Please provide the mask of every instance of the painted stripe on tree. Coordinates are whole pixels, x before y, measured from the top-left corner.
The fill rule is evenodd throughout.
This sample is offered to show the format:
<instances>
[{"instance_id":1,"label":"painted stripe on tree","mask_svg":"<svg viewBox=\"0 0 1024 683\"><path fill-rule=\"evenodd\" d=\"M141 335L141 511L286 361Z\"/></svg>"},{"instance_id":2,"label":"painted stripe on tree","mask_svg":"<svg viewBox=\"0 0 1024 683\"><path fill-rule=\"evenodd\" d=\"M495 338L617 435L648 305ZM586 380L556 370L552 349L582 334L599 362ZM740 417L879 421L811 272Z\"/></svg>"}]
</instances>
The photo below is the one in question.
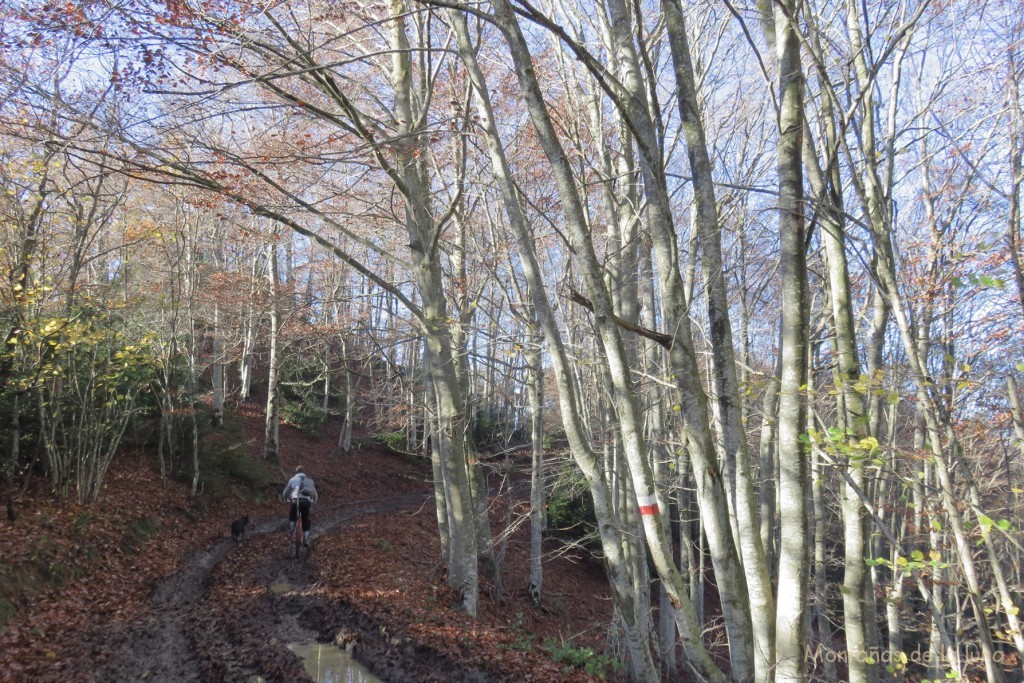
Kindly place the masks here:
<instances>
[{"instance_id":1,"label":"painted stripe on tree","mask_svg":"<svg viewBox=\"0 0 1024 683\"><path fill-rule=\"evenodd\" d=\"M659 508L656 496L638 496L637 500L639 507L639 511L641 515L655 515L659 513Z\"/></svg>"}]
</instances>

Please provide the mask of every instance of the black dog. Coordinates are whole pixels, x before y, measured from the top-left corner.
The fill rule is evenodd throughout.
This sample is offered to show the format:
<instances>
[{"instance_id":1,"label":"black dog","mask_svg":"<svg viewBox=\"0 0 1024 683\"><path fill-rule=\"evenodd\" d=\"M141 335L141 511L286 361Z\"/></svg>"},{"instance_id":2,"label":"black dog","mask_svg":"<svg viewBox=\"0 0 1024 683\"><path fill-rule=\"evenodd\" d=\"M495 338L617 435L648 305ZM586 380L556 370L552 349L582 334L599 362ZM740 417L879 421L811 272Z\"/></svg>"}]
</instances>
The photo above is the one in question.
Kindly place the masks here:
<instances>
[{"instance_id":1,"label":"black dog","mask_svg":"<svg viewBox=\"0 0 1024 683\"><path fill-rule=\"evenodd\" d=\"M249 516L244 516L231 523L231 532L232 536L235 541L240 541L244 535L245 529L249 521Z\"/></svg>"}]
</instances>

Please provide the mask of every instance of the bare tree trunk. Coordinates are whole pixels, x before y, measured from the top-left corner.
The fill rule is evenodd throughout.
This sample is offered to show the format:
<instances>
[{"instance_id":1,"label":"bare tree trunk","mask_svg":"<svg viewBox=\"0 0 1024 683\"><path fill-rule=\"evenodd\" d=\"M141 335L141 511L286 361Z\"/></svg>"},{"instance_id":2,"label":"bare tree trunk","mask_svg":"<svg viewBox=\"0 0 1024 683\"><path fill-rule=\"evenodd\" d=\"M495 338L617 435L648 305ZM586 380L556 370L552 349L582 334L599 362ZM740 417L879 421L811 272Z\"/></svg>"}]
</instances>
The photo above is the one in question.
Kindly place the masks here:
<instances>
[{"instance_id":1,"label":"bare tree trunk","mask_svg":"<svg viewBox=\"0 0 1024 683\"><path fill-rule=\"evenodd\" d=\"M542 93L534 76L526 44L511 8L506 1L494 4L496 21L507 39L526 102L543 148L552 167L572 243L579 259L603 352L613 383L612 392L623 444L651 558L663 583L670 592L682 640L689 646L688 659L703 675L717 679L722 675L699 646L693 607L689 602L684 583L674 563L659 512L661 506L648 461L622 342L607 292L599 278L601 269L595 254L572 174L546 109ZM739 678L753 674L751 635L745 584L741 578L728 524L724 493L718 466L700 468L698 490L708 505L705 516L716 523L714 555L718 560L716 572L727 618L734 675ZM660 271L674 286L664 290L664 297L673 307L670 325L678 322L678 336L671 350L677 368L689 368L694 362L693 354L684 355L683 346L689 347L686 316L681 314L680 280L671 246L674 238L665 214L657 216L651 211L662 211L664 202L647 206L652 225L659 225L655 239ZM686 382L688 396L701 394L698 374L676 371L677 381ZM700 443L700 460L714 459L713 444L699 433L691 437L691 444ZM633 124L649 125L649 120L635 119ZM647 187L648 191L664 193L664 188ZM702 423L705 431L708 425L705 418Z\"/></svg>"},{"instance_id":2,"label":"bare tree trunk","mask_svg":"<svg viewBox=\"0 0 1024 683\"><path fill-rule=\"evenodd\" d=\"M605 261L607 286L613 313L632 327L638 325L640 313L638 274L638 231L640 220L636 210L639 204L635 185L636 177L632 158L633 138L621 112L613 111L611 115L622 138L622 146L613 162L610 150L604 149L600 152L602 173L602 196L606 217L609 252ZM618 416L614 395L609 395L604 402L604 428L614 435L606 443L611 455L605 463L611 475L616 514L623 528L636 531L624 534L623 550L632 580L638 627L654 634L651 605L650 572L645 557L644 541L636 504L636 495L630 476L630 465L621 431L615 428L622 423ZM638 366L640 344L636 334L621 335L625 362L628 367ZM598 96L588 96L591 134L595 139L601 138L603 116ZM598 367L602 387L613 387L615 383L607 363ZM610 26L603 24L605 42L613 43ZM622 67L614 53L611 58L617 71ZM652 649L660 648L660 642L652 642ZM612 189L613 182L620 186L619 192ZM660 661L662 657L655 655L655 661Z\"/></svg>"},{"instance_id":3,"label":"bare tree trunk","mask_svg":"<svg viewBox=\"0 0 1024 683\"><path fill-rule=\"evenodd\" d=\"M803 151L810 183L822 206L817 216L821 226L821 239L825 246L828 290L834 331L833 342L836 363L834 381L838 404L837 427L850 435L849 447L854 448L869 435L869 420L860 390L862 370L857 351L856 331L851 302L841 181L833 153L836 135L830 102L824 102L826 134L822 147L830 152L827 167L834 170L829 178L824 175L810 135L806 136ZM863 559L868 556L866 515L858 496L852 491L851 485L866 491L864 457L848 459L849 478L844 485L842 496L844 540L844 578L842 594L844 606L844 628L846 637L851 683L869 683L876 668L869 664L867 626L870 612L865 605L865 595L870 586L869 575Z\"/></svg>"},{"instance_id":4,"label":"bare tree trunk","mask_svg":"<svg viewBox=\"0 0 1024 683\"><path fill-rule=\"evenodd\" d=\"M224 376L222 332L220 328L220 305L215 303L213 315L212 344L213 349L212 358L211 378L213 394L212 407L211 425L216 428L223 426L224 414Z\"/></svg>"},{"instance_id":5,"label":"bare tree trunk","mask_svg":"<svg viewBox=\"0 0 1024 683\"><path fill-rule=\"evenodd\" d=\"M341 349L341 371L344 377L344 404L342 408L341 427L338 444L339 449L344 453L348 453L351 448L353 432L353 422L355 411L355 387L352 380L352 372L349 366L350 361L347 343L343 334L339 341Z\"/></svg>"},{"instance_id":6,"label":"bare tree trunk","mask_svg":"<svg viewBox=\"0 0 1024 683\"><path fill-rule=\"evenodd\" d=\"M10 440L9 458L10 466L3 468L4 480L4 485L12 486L16 470L20 462L22 433L21 426L21 392L14 392L11 402L10 431Z\"/></svg>"},{"instance_id":7,"label":"bare tree trunk","mask_svg":"<svg viewBox=\"0 0 1024 683\"><path fill-rule=\"evenodd\" d=\"M780 106L778 155L780 254L782 269L782 368L779 405L779 434L780 546L776 627L776 681L802 683L805 679L804 650L806 631L804 623L808 587L807 566L807 457L799 437L803 430L802 387L806 381L807 308L806 299L806 267L802 154L804 127L803 96L805 87L801 64L795 0L781 0L774 4L779 77Z\"/></svg>"},{"instance_id":8,"label":"bare tree trunk","mask_svg":"<svg viewBox=\"0 0 1024 683\"><path fill-rule=\"evenodd\" d=\"M479 590L477 559L479 549L477 535L478 514L473 508L473 482L469 467L466 436L467 424L466 406L459 369L465 358L457 354L449 325L449 317L438 253L435 247L438 228L429 209L430 193L426 177L424 147L427 140L421 127L422 119L414 109L414 96L412 86L412 69L410 45L406 30L408 16L405 0L391 0L390 38L393 49L391 79L395 97L394 107L398 123L398 135L394 142L397 167L394 172L404 199L413 270L422 303L421 325L429 353L428 370L436 397L438 426L437 433L443 463L451 484L446 493L451 512L449 519L451 547L449 558L448 583L460 596L461 608L469 615L476 616Z\"/></svg>"},{"instance_id":9,"label":"bare tree trunk","mask_svg":"<svg viewBox=\"0 0 1024 683\"><path fill-rule=\"evenodd\" d=\"M905 599L905 583L903 571L891 570L889 574L890 584L885 602L886 623L888 632L888 646L890 654L903 652L904 645ZM888 434L886 446L889 456L889 471L883 471L885 490L876 495L875 500L882 502L890 499L892 481L898 465L899 453L897 449L897 425L900 406L898 402L887 403L890 407L887 420ZM909 516L905 511L897 510L893 512L893 530L900 542L906 547ZM891 677L898 683L905 679L905 663L893 659ZM899 548L895 544L889 543L890 560L894 567L898 567ZM880 536L876 543L875 557L880 557L884 549L884 539ZM883 582L880 578L873 578L873 585L882 586ZM880 567L877 565L872 568L872 575L875 577Z\"/></svg>"},{"instance_id":10,"label":"bare tree trunk","mask_svg":"<svg viewBox=\"0 0 1024 683\"><path fill-rule=\"evenodd\" d=\"M239 360L239 380L240 386L239 397L242 402L250 400L253 362L253 353L255 341L257 322L253 301L258 290L260 255L257 251L253 258L250 273L250 284L248 301L246 301L242 336L243 340L241 354Z\"/></svg>"},{"instance_id":11,"label":"bare tree trunk","mask_svg":"<svg viewBox=\"0 0 1024 683\"><path fill-rule=\"evenodd\" d=\"M543 337L536 323L535 313L531 325L532 339L528 346L526 356L529 372L528 398L531 417L531 440L532 448L530 510L530 574L527 588L529 596L536 606L541 602L543 581L542 544L545 520L543 512L545 506L543 410L544 386L542 355Z\"/></svg>"},{"instance_id":12,"label":"bare tree trunk","mask_svg":"<svg viewBox=\"0 0 1024 683\"><path fill-rule=\"evenodd\" d=\"M1024 112L1022 112L1019 88L1020 68L1017 63L1017 54L1018 46L1014 45L1008 51L1008 88L1007 97L1012 129L1009 136L1010 183L1008 192L1009 206L1007 217L1006 233L1011 265L1021 311L1024 313L1024 268L1022 264L1021 221L1021 192L1024 185Z\"/></svg>"},{"instance_id":13,"label":"bare tree trunk","mask_svg":"<svg viewBox=\"0 0 1024 683\"><path fill-rule=\"evenodd\" d=\"M1024 412L1022 409L1015 379L1012 375L1007 375L1007 393L1011 408L1011 414L1016 440L1016 446L1022 457L1024 457Z\"/></svg>"},{"instance_id":14,"label":"bare tree trunk","mask_svg":"<svg viewBox=\"0 0 1024 683\"><path fill-rule=\"evenodd\" d=\"M825 476L817 449L812 453L811 476L811 507L813 511L814 555L814 587L815 621L818 633L819 646L823 652L834 652L833 634L832 625L828 614L827 569L826 547L825 543L827 512L822 492L826 485ZM836 683L838 679L834 657L823 657L825 679L827 683Z\"/></svg>"},{"instance_id":15,"label":"bare tree trunk","mask_svg":"<svg viewBox=\"0 0 1024 683\"><path fill-rule=\"evenodd\" d=\"M915 342L915 335L906 317L895 282L893 254L889 234L876 234L880 254L877 273L897 323L917 392L917 400L925 406L924 415L940 493L952 531L958 559L966 581L968 597L977 625L980 643L988 677L994 683L1000 683L1003 679L1001 667L995 660L995 651L975 559L957 504L957 498L950 472L950 462L970 478L969 465L963 462L959 444L951 425L946 421L941 422L938 416L940 412L929 392L931 383L928 379ZM991 561L1000 561L995 556Z\"/></svg>"},{"instance_id":16,"label":"bare tree trunk","mask_svg":"<svg viewBox=\"0 0 1024 683\"><path fill-rule=\"evenodd\" d=\"M522 263L537 316L549 345L555 372L564 422L573 454L590 486L613 599L625 620L625 639L634 662L634 670L641 674L638 680L654 682L658 678L651 654L648 634L635 623L635 602L628 568L621 553L621 537L611 509L611 498L604 475L590 446L580 419L579 402L571 380L573 374L545 292L539 266L492 114L487 87L478 66L463 15L453 11L450 16L458 36L460 53L468 69L477 94L481 121L486 133L493 171L501 189L507 213L516 236ZM543 131L542 138L551 158L557 143L546 114L524 39L509 5L500 1L495 7L497 23L508 41L520 81L527 93L527 102L536 126ZM552 160L561 190L570 197L576 192L561 165L565 159L556 153ZM692 642L701 650L695 623L691 623ZM717 670L705 652L701 663L711 671ZM577 226L581 216L573 215ZM724 680L720 673L716 680Z\"/></svg>"},{"instance_id":17,"label":"bare tree trunk","mask_svg":"<svg viewBox=\"0 0 1024 683\"><path fill-rule=\"evenodd\" d=\"M272 241L267 247L267 279L269 294L269 311L270 328L267 393L265 416L264 445L264 459L274 462L279 462L280 455L279 428L280 399L279 392L279 373L280 353L279 349L280 321L277 291L278 265L277 245Z\"/></svg>"},{"instance_id":18,"label":"bare tree trunk","mask_svg":"<svg viewBox=\"0 0 1024 683\"><path fill-rule=\"evenodd\" d=\"M190 492L192 496L197 495L200 477L199 470L199 427L196 415L196 411L189 411L191 427L191 440L192 462L193 475L191 485Z\"/></svg>"},{"instance_id":19,"label":"bare tree trunk","mask_svg":"<svg viewBox=\"0 0 1024 683\"><path fill-rule=\"evenodd\" d=\"M449 454L442 454L442 441L437 429L436 410L437 402L430 380L425 374L423 392L425 396L425 427L426 435L424 443L431 461L433 477L435 512L438 525L441 561L445 563L450 562L451 546L451 529L453 525L450 509L447 503L447 491L451 486L445 463ZM430 351L424 347L424 355ZM425 370L429 363L424 362Z\"/></svg>"},{"instance_id":20,"label":"bare tree trunk","mask_svg":"<svg viewBox=\"0 0 1024 683\"><path fill-rule=\"evenodd\" d=\"M456 232L453 247L449 259L456 283L454 311L459 324L452 326L451 342L457 362L454 367L464 401L463 414L467 416L468 424L464 435L469 474L471 481L475 513L476 545L479 560L492 581L493 595L494 600L501 600L502 587L500 566L494 550L489 517L489 489L485 470L475 452L476 446L471 434L477 411L473 405L470 371L466 361L468 330L474 318L477 307L468 287L469 280L464 257L467 249L467 227L455 210L453 220ZM481 408L492 421L499 418L495 415L494 363L488 363L487 377ZM492 332L489 336L487 358L494 358L497 341L497 314L492 314ZM461 158L464 154L464 149L461 145L458 149ZM461 174L457 182L462 183L464 179Z\"/></svg>"},{"instance_id":21,"label":"bare tree trunk","mask_svg":"<svg viewBox=\"0 0 1024 683\"><path fill-rule=\"evenodd\" d=\"M673 431L664 390L656 382L650 382L646 389L646 426L656 482L665 489L666 504L662 512L665 527L678 529L680 540L680 550L677 563L684 580L691 580L690 571L693 565L689 528L679 519L683 516L682 500L690 497L681 490L685 476L682 468L675 467L685 456L674 454L669 438ZM672 681L680 676L681 671L677 656L679 638L675 612L669 591L659 582L659 633L663 679ZM648 242L644 239L638 259L638 272L640 284L641 324L645 329L656 329L657 307L651 250ZM644 366L651 377L663 376L666 372L664 349L646 337L643 341ZM687 590L692 602L695 598L694 592Z\"/></svg>"},{"instance_id":22,"label":"bare tree trunk","mask_svg":"<svg viewBox=\"0 0 1024 683\"><path fill-rule=\"evenodd\" d=\"M701 245L712 352L716 404L720 418L730 490L735 499L734 510L737 532L736 544L742 561L751 613L759 616L751 619L754 674L755 680L768 680L774 667L775 651L775 603L757 515L757 501L744 424L721 251L721 230L710 160L698 99L683 12L676 0L665 0L662 4L666 20L666 28L671 45L676 82L679 89L679 107L693 181L696 222Z\"/></svg>"},{"instance_id":23,"label":"bare tree trunk","mask_svg":"<svg viewBox=\"0 0 1024 683\"><path fill-rule=\"evenodd\" d=\"M767 565L773 568L776 564L778 538L776 516L776 464L778 459L777 442L778 408L778 391L781 374L782 355L778 354L775 368L768 380L762 400L762 422L760 428L759 445L758 497L760 516L760 531L762 546L765 550Z\"/></svg>"},{"instance_id":24,"label":"bare tree trunk","mask_svg":"<svg viewBox=\"0 0 1024 683\"><path fill-rule=\"evenodd\" d=\"M611 34L622 75L621 111L636 131L651 235L659 272L667 327L673 332L669 357L687 415L686 427L692 431L687 441L693 452L698 493L705 522L729 639L732 676L741 679L754 676L754 643L747 588L730 528L727 495L710 431L709 413L689 329L689 315L677 258L678 253L662 162L657 153L659 145L647 105L648 100L633 43L629 12L620 0L607 0ZM606 296L596 284L588 286L600 335L607 335L603 346L613 380L624 383L613 392L626 454L638 499L654 495L649 465L639 452L644 450L641 433L630 424L629 414L636 414L626 371L619 368L619 333L600 299ZM659 514L643 514L643 520L649 548L661 579L675 603L685 593L684 584L660 537L665 531ZM685 641L692 624L686 623L690 615L677 612L677 624ZM588 264L584 266L584 277L598 265ZM557 153L552 143L545 151Z\"/></svg>"}]
</instances>

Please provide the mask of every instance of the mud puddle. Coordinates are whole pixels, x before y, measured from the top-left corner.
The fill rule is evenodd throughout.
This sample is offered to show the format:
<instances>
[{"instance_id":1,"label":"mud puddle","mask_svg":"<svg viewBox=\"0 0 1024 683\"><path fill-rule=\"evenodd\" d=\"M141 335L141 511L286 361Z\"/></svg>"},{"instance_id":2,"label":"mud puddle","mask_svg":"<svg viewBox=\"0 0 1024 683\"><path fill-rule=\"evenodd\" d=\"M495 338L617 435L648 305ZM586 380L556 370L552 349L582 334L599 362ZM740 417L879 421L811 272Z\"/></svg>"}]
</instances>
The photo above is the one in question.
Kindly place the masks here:
<instances>
[{"instance_id":1,"label":"mud puddle","mask_svg":"<svg viewBox=\"0 0 1024 683\"><path fill-rule=\"evenodd\" d=\"M380 679L372 675L369 670L356 660L346 651L333 645L313 642L315 643L293 643L286 647L302 659L305 670L316 683L383 683Z\"/></svg>"}]
</instances>

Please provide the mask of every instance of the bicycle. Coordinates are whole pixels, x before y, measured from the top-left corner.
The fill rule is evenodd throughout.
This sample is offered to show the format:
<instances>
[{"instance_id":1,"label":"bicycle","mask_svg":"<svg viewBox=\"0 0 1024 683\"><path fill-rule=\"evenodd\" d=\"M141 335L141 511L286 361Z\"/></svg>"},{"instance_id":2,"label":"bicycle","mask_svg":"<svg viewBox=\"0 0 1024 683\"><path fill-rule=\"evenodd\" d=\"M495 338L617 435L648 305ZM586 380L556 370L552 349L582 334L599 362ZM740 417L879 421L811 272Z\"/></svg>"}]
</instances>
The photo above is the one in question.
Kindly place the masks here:
<instances>
[{"instance_id":1,"label":"bicycle","mask_svg":"<svg viewBox=\"0 0 1024 683\"><path fill-rule=\"evenodd\" d=\"M303 543L304 538L301 506L297 505L295 524L289 536L288 540L289 552L294 548L294 559L299 560L304 547L306 552L307 558L310 551L310 546ZM311 514L312 506L311 503L307 515Z\"/></svg>"}]
</instances>

